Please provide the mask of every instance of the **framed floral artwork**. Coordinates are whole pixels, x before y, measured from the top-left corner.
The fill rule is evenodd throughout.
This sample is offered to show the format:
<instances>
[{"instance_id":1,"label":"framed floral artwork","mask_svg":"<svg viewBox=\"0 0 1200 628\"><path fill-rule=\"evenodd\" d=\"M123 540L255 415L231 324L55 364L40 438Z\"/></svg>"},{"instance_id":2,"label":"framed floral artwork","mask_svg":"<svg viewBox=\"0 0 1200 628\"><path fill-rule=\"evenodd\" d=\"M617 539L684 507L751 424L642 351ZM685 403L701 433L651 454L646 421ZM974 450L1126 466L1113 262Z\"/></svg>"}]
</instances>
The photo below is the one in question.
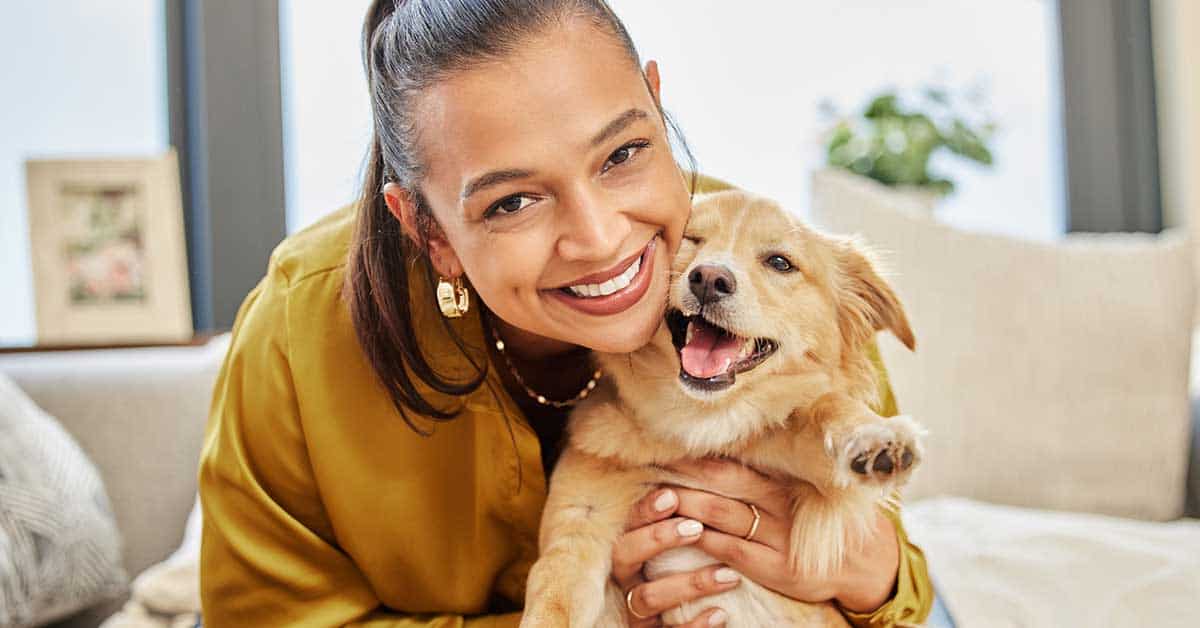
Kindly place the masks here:
<instances>
[{"instance_id":1,"label":"framed floral artwork","mask_svg":"<svg viewBox=\"0 0 1200 628\"><path fill-rule=\"evenodd\" d=\"M156 157L141 159L28 160L26 166L31 249L36 308L38 345L70 345L180 342L190 340L193 334L178 163L174 151Z\"/></svg>"}]
</instances>

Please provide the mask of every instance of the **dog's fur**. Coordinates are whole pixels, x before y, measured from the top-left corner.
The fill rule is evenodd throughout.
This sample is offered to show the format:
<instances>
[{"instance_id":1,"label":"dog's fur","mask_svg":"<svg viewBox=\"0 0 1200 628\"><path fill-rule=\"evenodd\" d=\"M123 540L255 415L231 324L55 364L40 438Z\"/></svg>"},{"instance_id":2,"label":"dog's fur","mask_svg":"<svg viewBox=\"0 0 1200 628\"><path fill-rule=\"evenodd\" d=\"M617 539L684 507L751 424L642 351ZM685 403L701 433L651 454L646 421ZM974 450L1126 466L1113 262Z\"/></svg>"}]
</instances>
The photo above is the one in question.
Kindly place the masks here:
<instances>
[{"instance_id":1,"label":"dog's fur","mask_svg":"<svg viewBox=\"0 0 1200 628\"><path fill-rule=\"evenodd\" d=\"M530 572L522 627L624 627L624 595L609 579L612 549L634 504L658 484L690 484L659 466L683 459L722 456L788 481L795 515L789 549L792 568L798 575L827 576L838 570L849 547L864 540L878 506L896 507L894 490L904 483L921 458L921 428L908 417L883 418L869 408L877 401L878 381L866 348L877 330L888 329L912 350L914 339L901 304L856 241L824 235L802 224L772 202L734 190L698 198L673 269L667 321L648 345L631 354L596 356L608 377L570 416L569 441L555 469L540 533L541 556ZM679 346L683 341L679 319L697 316L742 338L770 339L777 349L762 362L735 377L733 384L715 392L691 386L681 374ZM744 579L739 587L696 604L686 604L664 615L667 624L681 624L711 605L728 611L728 627L847 625L832 604L801 604ZM689 286L689 276L702 265L725 267L737 282L735 293L702 305ZM645 566L651 577L697 569L716 561L694 548L671 549ZM794 268L781 271L766 260L782 254Z\"/></svg>"}]
</instances>

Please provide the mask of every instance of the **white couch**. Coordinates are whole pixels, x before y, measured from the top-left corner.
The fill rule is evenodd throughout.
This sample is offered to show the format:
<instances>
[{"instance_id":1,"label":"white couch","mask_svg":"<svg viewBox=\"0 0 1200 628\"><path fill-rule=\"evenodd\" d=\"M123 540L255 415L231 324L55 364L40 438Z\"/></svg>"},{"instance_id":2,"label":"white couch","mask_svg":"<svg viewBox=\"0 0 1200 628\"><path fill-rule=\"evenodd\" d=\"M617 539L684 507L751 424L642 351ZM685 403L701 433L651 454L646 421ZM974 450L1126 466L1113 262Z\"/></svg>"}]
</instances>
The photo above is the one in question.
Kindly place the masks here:
<instances>
[{"instance_id":1,"label":"white couch","mask_svg":"<svg viewBox=\"0 0 1200 628\"><path fill-rule=\"evenodd\" d=\"M1200 519L1183 519L1188 483L1200 489L1200 467L1190 446L1196 439L1189 403L1189 367L1195 294L1191 244L1184 233L1071 235L1059 242L1042 243L961 231L939 222L926 207L872 181L839 171L824 171L814 177L813 219L828 231L859 235L877 251L913 324L918 350L912 354L887 335L879 338L901 409L929 428L926 459L906 490L906 521L912 538L925 549L940 596L960 626L1195 626L1194 607L1200 603Z\"/></svg>"},{"instance_id":2,"label":"white couch","mask_svg":"<svg viewBox=\"0 0 1200 628\"><path fill-rule=\"evenodd\" d=\"M170 555L181 544L186 520L195 498L197 465L213 382L228 344L224 335L202 346L0 354L0 370L10 376L38 405L55 417L74 437L101 473L124 541L123 554L125 570L133 576ZM124 602L116 599L57 624L72 627L97 626Z\"/></svg>"}]
</instances>

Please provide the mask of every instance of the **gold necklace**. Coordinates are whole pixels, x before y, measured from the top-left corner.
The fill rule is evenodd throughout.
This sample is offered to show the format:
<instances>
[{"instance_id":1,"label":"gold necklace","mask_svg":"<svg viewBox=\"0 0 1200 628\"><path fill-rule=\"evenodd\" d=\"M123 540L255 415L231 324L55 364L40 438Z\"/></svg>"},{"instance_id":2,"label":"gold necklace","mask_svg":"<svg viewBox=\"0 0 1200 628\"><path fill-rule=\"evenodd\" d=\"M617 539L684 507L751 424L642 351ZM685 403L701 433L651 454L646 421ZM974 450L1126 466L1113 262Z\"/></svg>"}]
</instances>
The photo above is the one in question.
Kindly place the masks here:
<instances>
[{"instance_id":1,"label":"gold necklace","mask_svg":"<svg viewBox=\"0 0 1200 628\"><path fill-rule=\"evenodd\" d=\"M603 373L600 369L595 370L588 382L573 398L565 401L552 400L535 391L526 383L505 351L505 344L500 337L495 325L488 325L497 350L504 359L508 369L514 378L521 386L527 395L542 405L558 408L572 407L587 397L596 386Z\"/></svg>"}]
</instances>

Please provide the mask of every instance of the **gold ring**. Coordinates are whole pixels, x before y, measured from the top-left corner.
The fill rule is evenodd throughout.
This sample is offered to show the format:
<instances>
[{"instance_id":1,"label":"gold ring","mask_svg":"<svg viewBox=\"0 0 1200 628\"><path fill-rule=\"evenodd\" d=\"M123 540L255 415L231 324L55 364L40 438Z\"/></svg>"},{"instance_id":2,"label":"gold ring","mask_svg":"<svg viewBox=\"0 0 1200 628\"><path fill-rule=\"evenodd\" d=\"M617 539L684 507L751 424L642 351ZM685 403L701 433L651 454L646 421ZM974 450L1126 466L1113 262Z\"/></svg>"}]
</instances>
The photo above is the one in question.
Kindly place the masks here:
<instances>
[{"instance_id":1,"label":"gold ring","mask_svg":"<svg viewBox=\"0 0 1200 628\"><path fill-rule=\"evenodd\" d=\"M625 596L625 600L627 609L630 614L637 619L646 619L652 617L652 615L641 615L633 608L632 595L635 587L631 587L627 592Z\"/></svg>"},{"instance_id":2,"label":"gold ring","mask_svg":"<svg viewBox=\"0 0 1200 628\"><path fill-rule=\"evenodd\" d=\"M759 526L761 518L758 510L754 504L749 503L745 504L750 508L753 515L753 521L747 533L743 536L743 540L747 541L751 541L755 535Z\"/></svg>"}]
</instances>

